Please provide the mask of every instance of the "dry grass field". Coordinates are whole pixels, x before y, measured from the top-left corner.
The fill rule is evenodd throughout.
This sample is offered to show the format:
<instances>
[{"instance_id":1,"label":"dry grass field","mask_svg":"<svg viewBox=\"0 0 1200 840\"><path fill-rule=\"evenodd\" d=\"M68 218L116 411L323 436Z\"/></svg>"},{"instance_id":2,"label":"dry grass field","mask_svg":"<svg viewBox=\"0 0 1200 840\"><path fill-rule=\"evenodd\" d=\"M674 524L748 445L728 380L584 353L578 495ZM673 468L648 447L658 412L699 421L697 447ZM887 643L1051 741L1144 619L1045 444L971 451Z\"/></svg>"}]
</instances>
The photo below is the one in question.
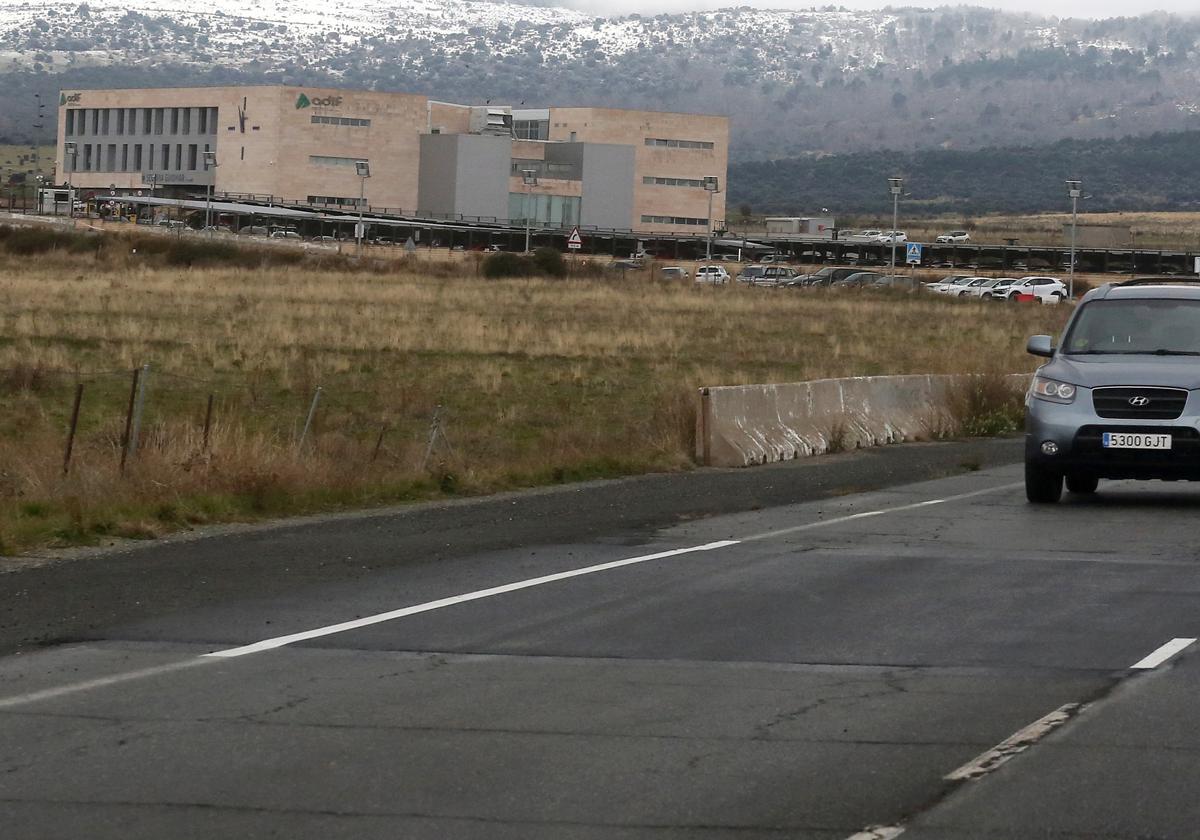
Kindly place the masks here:
<instances>
[{"instance_id":1,"label":"dry grass field","mask_svg":"<svg viewBox=\"0 0 1200 840\"><path fill-rule=\"evenodd\" d=\"M664 284L631 274L623 280L480 280L466 263L388 263L386 269L360 271L314 266L180 268L165 266L107 236L102 250L64 249L28 256L0 253L0 554L42 545L97 542L113 537L148 537L195 523L249 519L691 466L697 386L904 372L1007 372L1033 369L1022 348L1026 334L1057 330L1066 308L966 304L911 297ZM139 450L121 475L119 464L132 369L150 364ZM78 383L84 384L79 426L69 474L61 469L71 405ZM316 388L322 389L311 431L299 442ZM207 446L203 432L209 395L213 395L213 420ZM442 431L428 446L435 412Z\"/></svg>"}]
</instances>

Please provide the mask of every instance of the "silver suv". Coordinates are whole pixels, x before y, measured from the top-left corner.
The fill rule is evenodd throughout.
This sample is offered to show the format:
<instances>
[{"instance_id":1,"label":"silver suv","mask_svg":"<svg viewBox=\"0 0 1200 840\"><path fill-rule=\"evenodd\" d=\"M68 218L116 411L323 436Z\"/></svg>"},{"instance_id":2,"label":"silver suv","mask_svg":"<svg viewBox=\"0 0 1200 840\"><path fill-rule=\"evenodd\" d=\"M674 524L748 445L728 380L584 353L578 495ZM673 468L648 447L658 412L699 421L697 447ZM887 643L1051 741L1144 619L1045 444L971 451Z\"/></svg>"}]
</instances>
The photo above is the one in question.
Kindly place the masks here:
<instances>
[{"instance_id":1,"label":"silver suv","mask_svg":"<svg viewBox=\"0 0 1200 840\"><path fill-rule=\"evenodd\" d=\"M1029 502L1052 503L1060 499L1064 480L1070 493L1095 493L1100 479L1200 480L1200 308L1200 281L1135 280L1102 286L1085 295L1066 326L1062 346L1054 349L1050 335L1033 336L1028 343L1027 352L1051 359L1036 371L1026 398L1025 486Z\"/></svg>"}]
</instances>

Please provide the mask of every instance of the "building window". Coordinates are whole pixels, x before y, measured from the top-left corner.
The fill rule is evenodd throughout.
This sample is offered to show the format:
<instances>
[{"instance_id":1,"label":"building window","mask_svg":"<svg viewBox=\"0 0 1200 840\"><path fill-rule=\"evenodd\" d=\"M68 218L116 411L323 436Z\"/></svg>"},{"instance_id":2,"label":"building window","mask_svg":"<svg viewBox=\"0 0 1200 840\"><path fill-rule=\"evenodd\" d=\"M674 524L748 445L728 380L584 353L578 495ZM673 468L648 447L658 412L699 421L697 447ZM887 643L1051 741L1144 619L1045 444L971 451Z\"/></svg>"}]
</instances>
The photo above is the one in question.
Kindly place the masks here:
<instances>
[{"instance_id":1,"label":"building window","mask_svg":"<svg viewBox=\"0 0 1200 840\"><path fill-rule=\"evenodd\" d=\"M75 133L75 109L68 109L66 116L65 127L65 134L72 137Z\"/></svg>"},{"instance_id":2,"label":"building window","mask_svg":"<svg viewBox=\"0 0 1200 840\"><path fill-rule=\"evenodd\" d=\"M703 188L704 183L702 179L679 178L669 177L643 176L643 182L645 185L668 186L673 186L695 188Z\"/></svg>"},{"instance_id":3,"label":"building window","mask_svg":"<svg viewBox=\"0 0 1200 840\"><path fill-rule=\"evenodd\" d=\"M538 177L559 180L581 180L581 168L573 163L550 162L538 159L512 159L510 166L510 175L514 177L522 177L525 170L533 170Z\"/></svg>"},{"instance_id":4,"label":"building window","mask_svg":"<svg viewBox=\"0 0 1200 840\"><path fill-rule=\"evenodd\" d=\"M526 217L535 224L559 227L568 227L579 224L581 201L580 196L569 196L521 193L509 193L509 221L524 221Z\"/></svg>"},{"instance_id":5,"label":"building window","mask_svg":"<svg viewBox=\"0 0 1200 840\"><path fill-rule=\"evenodd\" d=\"M83 165L80 171L89 171L92 167L92 144L83 144Z\"/></svg>"},{"instance_id":6,"label":"building window","mask_svg":"<svg viewBox=\"0 0 1200 840\"><path fill-rule=\"evenodd\" d=\"M187 169L190 171L196 171L198 167L198 144L189 144L187 151Z\"/></svg>"},{"instance_id":7,"label":"building window","mask_svg":"<svg viewBox=\"0 0 1200 840\"><path fill-rule=\"evenodd\" d=\"M185 136L191 133L191 116L192 108L184 108L182 111L182 132Z\"/></svg>"},{"instance_id":8,"label":"building window","mask_svg":"<svg viewBox=\"0 0 1200 840\"><path fill-rule=\"evenodd\" d=\"M308 204L320 205L357 206L361 204L366 207L366 200L355 197L338 197L328 196L308 195L307 200Z\"/></svg>"},{"instance_id":9,"label":"building window","mask_svg":"<svg viewBox=\"0 0 1200 840\"><path fill-rule=\"evenodd\" d=\"M368 127L372 124L370 119L330 116L314 115L310 118L312 124L336 125L362 127Z\"/></svg>"},{"instance_id":10,"label":"building window","mask_svg":"<svg viewBox=\"0 0 1200 840\"><path fill-rule=\"evenodd\" d=\"M125 132L125 109L122 108L117 110L116 115L117 116L116 133L122 136Z\"/></svg>"},{"instance_id":11,"label":"building window","mask_svg":"<svg viewBox=\"0 0 1200 840\"><path fill-rule=\"evenodd\" d=\"M179 133L179 126L180 108L170 108L170 133L174 135Z\"/></svg>"},{"instance_id":12,"label":"building window","mask_svg":"<svg viewBox=\"0 0 1200 840\"><path fill-rule=\"evenodd\" d=\"M208 128L208 108L200 108L198 111L198 133L202 135L209 133Z\"/></svg>"},{"instance_id":13,"label":"building window","mask_svg":"<svg viewBox=\"0 0 1200 840\"><path fill-rule=\"evenodd\" d=\"M642 223L651 224L674 225L703 226L707 224L707 219L701 218L666 216L648 215L644 213L641 217Z\"/></svg>"},{"instance_id":14,"label":"building window","mask_svg":"<svg viewBox=\"0 0 1200 840\"><path fill-rule=\"evenodd\" d=\"M218 110L216 107L208 108L209 112L209 133L216 135L218 128Z\"/></svg>"},{"instance_id":15,"label":"building window","mask_svg":"<svg viewBox=\"0 0 1200 840\"><path fill-rule=\"evenodd\" d=\"M135 144L133 148L134 150L133 171L141 171L143 161L142 148L142 144Z\"/></svg>"},{"instance_id":16,"label":"building window","mask_svg":"<svg viewBox=\"0 0 1200 840\"><path fill-rule=\"evenodd\" d=\"M100 132L100 109L90 109L92 127L90 132L94 135L98 135Z\"/></svg>"},{"instance_id":17,"label":"building window","mask_svg":"<svg viewBox=\"0 0 1200 840\"><path fill-rule=\"evenodd\" d=\"M164 109L160 108L153 109L153 122L154 134L159 135L163 134L164 113Z\"/></svg>"},{"instance_id":18,"label":"building window","mask_svg":"<svg viewBox=\"0 0 1200 840\"><path fill-rule=\"evenodd\" d=\"M110 172L116 171L117 155L117 144L108 144L104 170Z\"/></svg>"},{"instance_id":19,"label":"building window","mask_svg":"<svg viewBox=\"0 0 1200 840\"><path fill-rule=\"evenodd\" d=\"M712 150L714 147L714 142L686 140L653 138L645 138L645 146L689 149Z\"/></svg>"},{"instance_id":20,"label":"building window","mask_svg":"<svg viewBox=\"0 0 1200 840\"><path fill-rule=\"evenodd\" d=\"M110 132L110 109L101 109L101 133L107 136Z\"/></svg>"},{"instance_id":21,"label":"building window","mask_svg":"<svg viewBox=\"0 0 1200 840\"><path fill-rule=\"evenodd\" d=\"M161 144L161 153L159 161L159 168L165 170L170 169L170 148L169 144Z\"/></svg>"},{"instance_id":22,"label":"building window","mask_svg":"<svg viewBox=\"0 0 1200 840\"><path fill-rule=\"evenodd\" d=\"M514 120L513 125L513 137L517 139L536 140L549 140L549 120Z\"/></svg>"},{"instance_id":23,"label":"building window","mask_svg":"<svg viewBox=\"0 0 1200 840\"><path fill-rule=\"evenodd\" d=\"M356 163L363 161L369 162L368 158L358 157L345 157L318 155L310 155L309 160L311 164L325 166L355 167Z\"/></svg>"},{"instance_id":24,"label":"building window","mask_svg":"<svg viewBox=\"0 0 1200 840\"><path fill-rule=\"evenodd\" d=\"M132 135L138 133L137 128L137 116L139 108L128 108L127 125L128 133Z\"/></svg>"},{"instance_id":25,"label":"building window","mask_svg":"<svg viewBox=\"0 0 1200 840\"><path fill-rule=\"evenodd\" d=\"M121 160L120 171L124 172L129 170L128 164L129 164L129 144L122 144L121 149Z\"/></svg>"},{"instance_id":26,"label":"building window","mask_svg":"<svg viewBox=\"0 0 1200 840\"><path fill-rule=\"evenodd\" d=\"M184 170L183 144L175 144L175 170L180 171Z\"/></svg>"}]
</instances>

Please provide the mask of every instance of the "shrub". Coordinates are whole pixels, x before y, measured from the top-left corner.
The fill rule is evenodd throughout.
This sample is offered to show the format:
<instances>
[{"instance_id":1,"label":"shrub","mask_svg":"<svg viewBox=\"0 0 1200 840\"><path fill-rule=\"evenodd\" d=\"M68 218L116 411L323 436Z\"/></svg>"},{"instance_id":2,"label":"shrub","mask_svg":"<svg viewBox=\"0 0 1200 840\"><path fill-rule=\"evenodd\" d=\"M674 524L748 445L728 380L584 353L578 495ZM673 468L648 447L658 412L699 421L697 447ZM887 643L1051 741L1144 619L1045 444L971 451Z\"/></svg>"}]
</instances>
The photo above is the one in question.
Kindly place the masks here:
<instances>
[{"instance_id":1,"label":"shrub","mask_svg":"<svg viewBox=\"0 0 1200 840\"><path fill-rule=\"evenodd\" d=\"M482 276L489 278L522 277L531 276L533 267L530 260L521 255L509 252L500 252L487 255L482 264Z\"/></svg>"},{"instance_id":2,"label":"shrub","mask_svg":"<svg viewBox=\"0 0 1200 840\"><path fill-rule=\"evenodd\" d=\"M543 247L535 250L532 256L532 261L537 272L544 275L554 277L564 277L567 273L567 267L561 252L553 248Z\"/></svg>"}]
</instances>

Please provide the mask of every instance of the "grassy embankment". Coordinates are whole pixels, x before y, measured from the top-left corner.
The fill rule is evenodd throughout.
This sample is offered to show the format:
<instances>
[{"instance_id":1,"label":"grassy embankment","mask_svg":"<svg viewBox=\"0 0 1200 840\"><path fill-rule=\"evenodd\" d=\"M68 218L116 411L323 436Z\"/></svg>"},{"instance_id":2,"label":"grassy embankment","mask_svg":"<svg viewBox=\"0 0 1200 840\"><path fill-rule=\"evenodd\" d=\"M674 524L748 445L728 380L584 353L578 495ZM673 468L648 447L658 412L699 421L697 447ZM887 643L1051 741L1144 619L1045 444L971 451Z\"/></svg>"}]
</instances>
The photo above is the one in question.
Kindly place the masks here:
<instances>
[{"instance_id":1,"label":"grassy embankment","mask_svg":"<svg viewBox=\"0 0 1200 840\"><path fill-rule=\"evenodd\" d=\"M365 270L344 259L249 251L159 238L159 245L114 235L59 238L52 252L0 236L0 554L48 544L94 543L114 536L147 537L194 523L241 520L690 466L694 431L694 389L701 385L790 381L859 374L1030 370L1024 336L1058 328L1064 308L959 304L954 301L732 287L716 289L664 284L629 275L625 280L478 280L463 262L383 263ZM117 471L132 368L151 364L140 449L123 476ZM79 431L69 476L61 474L65 434L76 382L85 383ZM302 450L297 441L316 387L324 389L310 438ZM444 432L423 469L432 416L440 404ZM207 395L214 394L215 420L208 449L202 442Z\"/></svg>"}]
</instances>

